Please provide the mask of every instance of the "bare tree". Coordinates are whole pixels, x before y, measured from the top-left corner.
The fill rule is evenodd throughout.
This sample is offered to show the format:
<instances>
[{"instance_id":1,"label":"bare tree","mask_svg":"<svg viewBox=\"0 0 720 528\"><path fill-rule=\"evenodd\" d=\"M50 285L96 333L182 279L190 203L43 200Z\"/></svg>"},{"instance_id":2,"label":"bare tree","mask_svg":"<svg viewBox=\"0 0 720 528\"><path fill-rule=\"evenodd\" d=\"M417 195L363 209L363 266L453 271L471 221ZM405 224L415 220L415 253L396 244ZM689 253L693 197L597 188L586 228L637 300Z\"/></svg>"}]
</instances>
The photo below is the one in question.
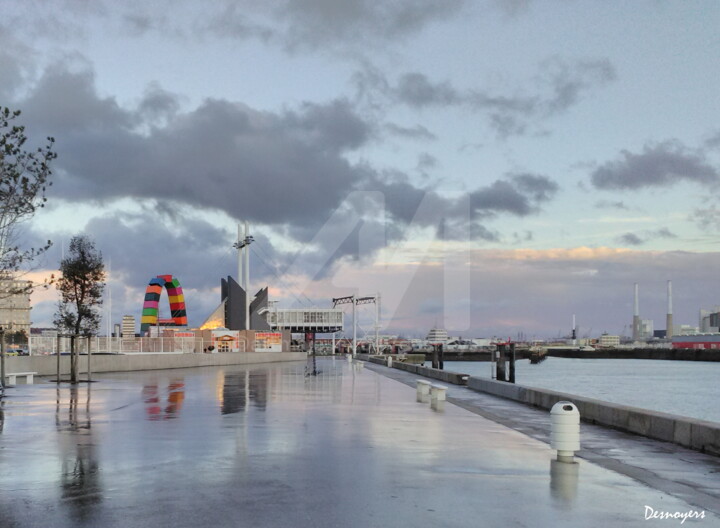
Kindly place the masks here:
<instances>
[{"instance_id":1,"label":"bare tree","mask_svg":"<svg viewBox=\"0 0 720 528\"><path fill-rule=\"evenodd\" d=\"M29 295L32 290L32 282L17 280L19 271L23 265L49 248L50 242L39 248L23 249L18 243L18 226L33 216L38 208L43 207L46 201L45 192L50 183L49 179L52 173L50 165L57 155L52 149L55 139L47 137L47 145L34 151L28 151L23 148L27 140L23 126L15 125L14 120L20 115L20 111L12 111L5 107L0 107L0 285L0 300L18 295ZM0 326L0 387L4 381L5 371L4 338L6 329Z\"/></svg>"},{"instance_id":2,"label":"bare tree","mask_svg":"<svg viewBox=\"0 0 720 528\"><path fill-rule=\"evenodd\" d=\"M74 236L70 242L68 255L61 261L60 270L61 275L56 282L56 286L62 296L53 322L60 332L71 333L71 383L78 383L78 354L76 343L76 336L89 336L95 334L99 328L100 316L98 308L101 304L106 277L102 255L96 249L93 241L88 236Z\"/></svg>"},{"instance_id":3,"label":"bare tree","mask_svg":"<svg viewBox=\"0 0 720 528\"><path fill-rule=\"evenodd\" d=\"M46 145L34 151L28 151L23 148L27 140L24 126L14 125L13 121L20 115L20 111L11 111L7 108L0 106L0 279L19 270L20 266L48 248L50 243L43 247L35 249L21 249L17 243L17 227L24 221L32 217L38 208L44 207L46 200L45 194L47 187L51 185L49 179L52 173L50 164L58 156L53 150L54 139L48 136Z\"/></svg>"}]
</instances>

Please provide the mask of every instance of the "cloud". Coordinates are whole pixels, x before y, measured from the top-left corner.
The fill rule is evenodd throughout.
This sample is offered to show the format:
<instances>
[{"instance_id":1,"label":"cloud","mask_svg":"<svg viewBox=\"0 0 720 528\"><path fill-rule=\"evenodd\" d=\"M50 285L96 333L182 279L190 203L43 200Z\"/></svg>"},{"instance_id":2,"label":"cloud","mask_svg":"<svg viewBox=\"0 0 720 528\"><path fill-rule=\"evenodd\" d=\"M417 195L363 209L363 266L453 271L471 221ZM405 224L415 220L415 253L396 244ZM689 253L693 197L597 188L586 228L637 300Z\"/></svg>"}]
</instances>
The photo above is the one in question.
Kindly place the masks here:
<instances>
[{"instance_id":1,"label":"cloud","mask_svg":"<svg viewBox=\"0 0 720 528\"><path fill-rule=\"evenodd\" d=\"M421 153L418 157L417 170L423 171L434 168L438 167L438 160L433 156L427 153Z\"/></svg>"},{"instance_id":2,"label":"cloud","mask_svg":"<svg viewBox=\"0 0 720 528\"><path fill-rule=\"evenodd\" d=\"M591 176L591 182L597 188L603 190L637 189L649 187L659 187L671 185L681 180L705 184L717 182L720 176L717 170L707 162L702 152L689 149L677 141L667 141L654 145L646 145L640 154L632 153L626 150L621 151L621 159L608 162L596 169Z\"/></svg>"},{"instance_id":3,"label":"cloud","mask_svg":"<svg viewBox=\"0 0 720 528\"><path fill-rule=\"evenodd\" d=\"M377 138L377 125L359 114L348 100L340 98L323 103L307 102L277 112L261 111L242 103L209 98L191 110L182 110L181 96L152 83L134 107L121 105L116 99L98 94L93 73L82 64L59 63L47 70L19 103L26 123L41 135L56 135L58 156L51 199L73 203L110 204L125 199L150 205L152 214L142 221L149 230L160 221L175 225L167 243L202 239L201 249L210 241L221 245L221 231L204 233L183 222L185 217L196 218L206 212L244 220L279 233L303 247L306 254L299 262L297 271L314 276L327 276L341 260L369 259L387 244L403 240L414 229L427 229L449 240L501 241L503 234L484 225L485 220L502 215L526 216L536 214L558 191L558 185L547 176L527 173L477 178L478 186L452 194L439 187L422 187L400 171L373 167L367 161L351 162L348 157ZM96 219L86 229L103 240L111 236L112 226L118 224L125 247L132 248L125 258L135 260L163 245L161 236L142 236L129 216ZM293 262L293 252L269 249L271 258L283 263ZM431 155L420 155L420 169L432 168L437 162ZM134 238L153 241L151 245L130 242ZM203 267L193 256L187 260ZM202 250L212 260L214 252Z\"/></svg>"},{"instance_id":4,"label":"cloud","mask_svg":"<svg viewBox=\"0 0 720 528\"><path fill-rule=\"evenodd\" d=\"M439 265L435 261L422 264L390 267L375 266L371 272L344 267L338 270L334 280L350 284L362 283L368 291L381 291L383 296L383 331L423 335L436 324L444 324L456 334L475 337L499 335L515 335L518 330L539 337L556 337L559 332L569 332L572 314L576 314L583 333L591 331L594 338L604 331L629 334L633 311L633 282L640 282L642 317L664 322L666 303L666 281L672 278L675 289L675 317L678 322L694 323L698 308L716 304L712 291L707 289L707 270L720 266L720 253L644 251L619 248L581 248L542 250L521 249L513 250L478 249L470 253L470 285L457 279L467 259L454 254ZM468 319L468 326L458 326L457 320ZM413 274L414 278L409 283L402 278Z\"/></svg>"},{"instance_id":5,"label":"cloud","mask_svg":"<svg viewBox=\"0 0 720 528\"><path fill-rule=\"evenodd\" d=\"M709 149L715 149L720 148L720 132L717 132L705 141L705 146Z\"/></svg>"},{"instance_id":6,"label":"cloud","mask_svg":"<svg viewBox=\"0 0 720 528\"><path fill-rule=\"evenodd\" d=\"M619 237L620 242L627 245L636 246L642 245L645 241L637 235L633 233L627 233Z\"/></svg>"},{"instance_id":7,"label":"cloud","mask_svg":"<svg viewBox=\"0 0 720 528\"><path fill-rule=\"evenodd\" d=\"M124 196L170 200L223 211L229 215L269 224L304 221L322 221L327 210L337 207L356 182L365 179L366 168L351 165L342 155L363 144L371 135L371 126L354 113L345 100L335 100L324 105L304 104L299 110L280 113L261 112L239 103L209 99L190 112L178 113L175 96L153 86L136 109L123 109L114 99L97 95L92 73L87 70L76 72L57 66L47 71L25 100L18 103L24 110L23 119L35 129L57 137L58 181L53 190L55 196L73 200L113 200ZM145 129L141 115L153 121L161 115L166 124ZM154 108L152 113L141 112L141 108Z\"/></svg>"},{"instance_id":8,"label":"cloud","mask_svg":"<svg viewBox=\"0 0 720 528\"><path fill-rule=\"evenodd\" d=\"M713 206L705 209L696 209L690 217L690 220L695 222L703 231L720 231L720 211L717 207Z\"/></svg>"},{"instance_id":9,"label":"cloud","mask_svg":"<svg viewBox=\"0 0 720 528\"><path fill-rule=\"evenodd\" d=\"M419 124L412 127L405 127L392 123L386 123L383 128L389 133L396 136L408 139L413 139L429 141L433 141L437 139L437 136L431 132L425 127Z\"/></svg>"},{"instance_id":10,"label":"cloud","mask_svg":"<svg viewBox=\"0 0 720 528\"><path fill-rule=\"evenodd\" d=\"M625 233L618 238L619 242L628 245L635 246L639 246L656 239L670 239L678 237L667 228L662 228L655 230L647 230L640 233Z\"/></svg>"},{"instance_id":11,"label":"cloud","mask_svg":"<svg viewBox=\"0 0 720 528\"><path fill-rule=\"evenodd\" d=\"M448 80L434 81L422 72L407 72L400 75L394 83L375 67L367 64L353 76L358 98L371 106L402 104L415 109L457 107L484 114L490 127L501 137L525 134L530 128L547 119L566 111L579 103L588 92L606 85L616 79L615 67L606 59L569 61L556 57L552 57L539 64L539 72L526 84L532 87L529 91L509 94L507 88L493 90L489 87L477 89L459 89Z\"/></svg>"},{"instance_id":12,"label":"cloud","mask_svg":"<svg viewBox=\"0 0 720 528\"><path fill-rule=\"evenodd\" d=\"M229 38L237 41L254 40L274 44L288 51L307 50L331 51L337 48L362 50L419 33L428 26L456 15L467 5L467 0L399 0L384 3L367 0L346 0L339 2L328 0L280 0L272 2L255 2L248 0L219 0L200 6L191 0L160 0L153 2L115 2L96 0L91 3L63 0L49 4L35 0L27 0L31 8L10 10L6 17L9 23L35 35L66 40L73 37L97 21L102 22L105 31L140 38L154 32L187 40L200 38L207 39Z\"/></svg>"},{"instance_id":13,"label":"cloud","mask_svg":"<svg viewBox=\"0 0 720 528\"><path fill-rule=\"evenodd\" d=\"M612 209L625 210L629 210L629 207L622 201L599 200L595 203L595 207L599 209Z\"/></svg>"}]
</instances>

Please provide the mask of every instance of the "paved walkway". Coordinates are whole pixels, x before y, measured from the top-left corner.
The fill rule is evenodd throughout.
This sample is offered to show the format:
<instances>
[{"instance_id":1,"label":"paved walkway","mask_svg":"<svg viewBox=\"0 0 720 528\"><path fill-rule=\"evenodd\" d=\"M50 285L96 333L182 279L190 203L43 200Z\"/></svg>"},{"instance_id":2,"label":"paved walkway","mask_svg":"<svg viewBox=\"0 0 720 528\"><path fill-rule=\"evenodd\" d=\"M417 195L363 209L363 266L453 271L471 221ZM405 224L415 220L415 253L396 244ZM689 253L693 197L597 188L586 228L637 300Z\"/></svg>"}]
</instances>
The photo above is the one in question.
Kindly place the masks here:
<instances>
[{"instance_id":1,"label":"paved walkway","mask_svg":"<svg viewBox=\"0 0 720 528\"><path fill-rule=\"evenodd\" d=\"M581 423L581 450L576 456L631 477L649 486L680 498L699 509L720 513L720 460L717 456L704 454L673 444L659 441L597 425ZM545 443L550 444L550 424L548 411L459 386L449 385L448 401L479 415L524 433ZM366 364L371 369L414 388L417 379L426 379L414 374L373 364ZM446 363L446 370L452 370L452 363Z\"/></svg>"},{"instance_id":2,"label":"paved walkway","mask_svg":"<svg viewBox=\"0 0 720 528\"><path fill-rule=\"evenodd\" d=\"M558 464L546 443L453 404L440 413L415 400L415 389L366 367L351 366L343 359L319 361L320 376L305 377L305 364L226 367L100 375L99 382L73 388L47 383L14 387L0 404L0 524L3 528L92 526L113 527L272 527L511 526L546 527L675 525L679 520L644 520L646 506L668 513L702 510L683 499L585 459L574 465ZM720 526L720 517L708 510L698 526Z\"/></svg>"}]
</instances>

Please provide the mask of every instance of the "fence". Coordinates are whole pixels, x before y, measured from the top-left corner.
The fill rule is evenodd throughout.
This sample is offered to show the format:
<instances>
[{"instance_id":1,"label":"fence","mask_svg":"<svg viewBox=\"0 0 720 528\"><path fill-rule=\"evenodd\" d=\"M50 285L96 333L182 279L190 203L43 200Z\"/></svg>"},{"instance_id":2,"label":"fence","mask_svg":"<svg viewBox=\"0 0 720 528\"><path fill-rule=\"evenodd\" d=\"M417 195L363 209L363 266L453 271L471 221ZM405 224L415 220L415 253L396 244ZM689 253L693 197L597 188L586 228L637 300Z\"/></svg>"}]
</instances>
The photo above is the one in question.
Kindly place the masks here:
<instances>
[{"instance_id":1,"label":"fence","mask_svg":"<svg viewBox=\"0 0 720 528\"><path fill-rule=\"evenodd\" d=\"M87 353L89 344L93 354L99 353L112 354L172 353L202 353L210 345L210 341L201 338L185 337L144 337L140 338L102 337L93 337L89 338L78 338L75 345L81 354ZM30 336L29 343L29 349L30 355L47 355L56 354L59 346L61 354L70 352L70 337L64 337L60 338L47 336Z\"/></svg>"}]
</instances>

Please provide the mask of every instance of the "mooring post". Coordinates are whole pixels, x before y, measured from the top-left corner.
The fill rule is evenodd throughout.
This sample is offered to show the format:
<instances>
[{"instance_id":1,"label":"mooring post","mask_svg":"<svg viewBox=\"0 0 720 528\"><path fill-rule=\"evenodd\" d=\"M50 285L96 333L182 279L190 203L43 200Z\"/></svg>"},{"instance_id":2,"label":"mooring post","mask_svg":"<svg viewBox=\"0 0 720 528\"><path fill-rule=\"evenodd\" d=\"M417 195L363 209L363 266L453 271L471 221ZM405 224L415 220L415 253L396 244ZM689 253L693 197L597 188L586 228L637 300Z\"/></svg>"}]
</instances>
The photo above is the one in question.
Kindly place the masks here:
<instances>
[{"instance_id":1,"label":"mooring post","mask_svg":"<svg viewBox=\"0 0 720 528\"><path fill-rule=\"evenodd\" d=\"M509 376L509 382L515 384L515 362L516 356L515 352L516 344L511 342L510 347L510 353Z\"/></svg>"},{"instance_id":2,"label":"mooring post","mask_svg":"<svg viewBox=\"0 0 720 528\"><path fill-rule=\"evenodd\" d=\"M498 356L496 378L499 381L506 381L505 348L505 344L498 344L497 347L498 352Z\"/></svg>"},{"instance_id":3,"label":"mooring post","mask_svg":"<svg viewBox=\"0 0 720 528\"><path fill-rule=\"evenodd\" d=\"M437 369L439 368L438 347L438 345L434 344L432 346L432 368Z\"/></svg>"}]
</instances>

